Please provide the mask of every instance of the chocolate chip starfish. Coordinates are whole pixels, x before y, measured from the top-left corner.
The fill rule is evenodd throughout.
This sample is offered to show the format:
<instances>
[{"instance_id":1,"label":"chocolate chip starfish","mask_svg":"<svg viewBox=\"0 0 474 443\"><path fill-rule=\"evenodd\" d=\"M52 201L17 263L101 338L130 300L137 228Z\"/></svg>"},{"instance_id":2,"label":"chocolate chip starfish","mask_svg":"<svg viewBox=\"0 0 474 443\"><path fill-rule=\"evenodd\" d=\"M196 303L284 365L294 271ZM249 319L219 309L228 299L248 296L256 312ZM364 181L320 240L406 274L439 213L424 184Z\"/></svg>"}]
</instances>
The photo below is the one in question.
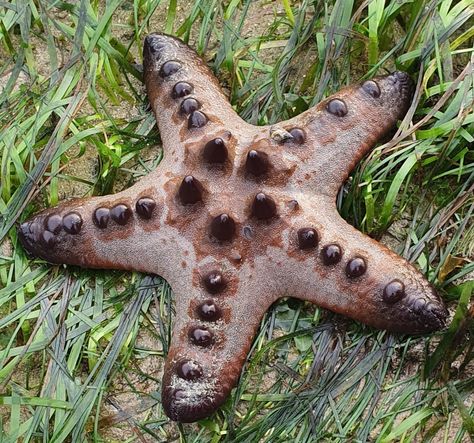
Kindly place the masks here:
<instances>
[{"instance_id":1,"label":"chocolate chip starfish","mask_svg":"<svg viewBox=\"0 0 474 443\"><path fill-rule=\"evenodd\" d=\"M295 118L273 126L255 127L245 122L235 113L209 69L193 51L179 40L166 35L151 34L144 41L144 76L151 105L157 120L165 151L164 159L156 170L127 190L114 195L69 201L40 213L20 226L20 240L28 251L53 263L63 263L85 267L133 270L161 275L170 283L176 297L176 317L163 380L162 399L166 413L173 420L191 422L208 416L222 404L237 381L259 323L268 307L281 297L290 296L305 300L375 327L403 333L422 333L440 329L448 313L433 288L414 267L379 243L361 233L344 221L337 212L335 202L339 188L358 161L405 113L412 97L412 83L406 74L398 72L346 88Z\"/></svg>"}]
</instances>

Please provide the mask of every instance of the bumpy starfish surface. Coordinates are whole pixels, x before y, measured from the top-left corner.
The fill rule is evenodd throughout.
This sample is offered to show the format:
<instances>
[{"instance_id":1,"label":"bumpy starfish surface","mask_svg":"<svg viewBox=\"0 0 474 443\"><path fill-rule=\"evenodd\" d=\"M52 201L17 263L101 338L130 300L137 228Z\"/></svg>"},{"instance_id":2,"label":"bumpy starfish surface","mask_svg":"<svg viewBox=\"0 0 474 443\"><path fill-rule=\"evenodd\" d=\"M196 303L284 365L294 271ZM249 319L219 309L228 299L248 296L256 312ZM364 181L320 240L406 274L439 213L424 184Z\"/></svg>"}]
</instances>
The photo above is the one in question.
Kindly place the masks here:
<instances>
[{"instance_id":1,"label":"bumpy starfish surface","mask_svg":"<svg viewBox=\"0 0 474 443\"><path fill-rule=\"evenodd\" d=\"M259 323L268 307L281 297L291 296L308 301L378 328L405 333L423 333L442 328L448 313L433 288L414 267L379 243L361 233L344 221L337 212L335 202L337 192L353 167L395 124L405 113L412 97L412 83L406 74L398 72L346 88L295 118L270 127L255 127L242 120L234 111L210 71L199 57L181 41L166 35L152 34L146 38L144 48L144 76L147 90L163 142L165 155L158 168L129 189L114 195L70 201L40 213L20 226L20 239L28 251L53 263L63 263L85 267L133 270L162 275L170 284L176 297L176 317L163 380L162 399L166 413L174 420L189 422L208 416L222 404L237 381Z\"/></svg>"}]
</instances>

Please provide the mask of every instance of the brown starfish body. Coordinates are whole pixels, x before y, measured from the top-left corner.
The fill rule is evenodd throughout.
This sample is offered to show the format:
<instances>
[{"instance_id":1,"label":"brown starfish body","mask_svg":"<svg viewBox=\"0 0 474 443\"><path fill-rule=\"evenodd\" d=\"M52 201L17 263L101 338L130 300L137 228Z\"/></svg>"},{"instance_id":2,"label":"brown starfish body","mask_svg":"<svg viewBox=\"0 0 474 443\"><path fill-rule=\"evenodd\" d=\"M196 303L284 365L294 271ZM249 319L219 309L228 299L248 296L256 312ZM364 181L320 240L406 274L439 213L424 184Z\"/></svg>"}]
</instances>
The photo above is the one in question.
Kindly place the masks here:
<instances>
[{"instance_id":1,"label":"brown starfish body","mask_svg":"<svg viewBox=\"0 0 474 443\"><path fill-rule=\"evenodd\" d=\"M357 162L405 113L412 96L412 83L406 74L398 72L346 88L295 118L271 127L255 127L242 120L233 110L210 71L199 57L181 41L165 35L153 34L146 37L144 49L144 76L151 105L157 120L165 151L164 159L156 170L127 190L114 195L70 201L40 213L20 227L20 239L27 250L53 263L63 263L85 267L133 270L162 275L170 284L176 297L176 313L171 346L165 366L162 397L166 413L174 420L189 422L208 416L222 404L237 381L259 323L268 307L281 297L291 296L308 301L378 328L405 333L423 333L441 328L448 313L433 288L414 267L379 243L361 233L344 221L336 210L335 199L341 185Z\"/></svg>"}]
</instances>

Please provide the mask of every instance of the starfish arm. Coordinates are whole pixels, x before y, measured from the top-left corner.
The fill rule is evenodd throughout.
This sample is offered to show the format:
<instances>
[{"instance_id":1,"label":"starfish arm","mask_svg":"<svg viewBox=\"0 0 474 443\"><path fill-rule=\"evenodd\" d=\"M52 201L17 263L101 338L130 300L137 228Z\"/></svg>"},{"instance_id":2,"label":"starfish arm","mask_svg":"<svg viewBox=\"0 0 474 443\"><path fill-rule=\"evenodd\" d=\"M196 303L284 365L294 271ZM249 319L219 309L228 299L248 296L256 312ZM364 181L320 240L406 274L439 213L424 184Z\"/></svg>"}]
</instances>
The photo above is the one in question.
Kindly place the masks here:
<instances>
[{"instance_id":1,"label":"starfish arm","mask_svg":"<svg viewBox=\"0 0 474 443\"><path fill-rule=\"evenodd\" d=\"M302 181L311 189L320 194L328 195L335 199L338 191L350 172L365 154L375 146L376 142L387 136L399 120L405 115L413 95L413 83L406 73L396 72L390 75L371 80L345 88L307 111L284 123L285 129L302 128L306 137L305 146L299 154Z\"/></svg>"},{"instance_id":2,"label":"starfish arm","mask_svg":"<svg viewBox=\"0 0 474 443\"><path fill-rule=\"evenodd\" d=\"M107 269L117 269L156 272L156 257L151 257L146 251L153 249L153 243L159 243L166 234L162 229L162 198L154 187L147 186L145 181L116 195L72 200L41 212L22 224L19 230L19 239L29 254L40 257L52 263L77 265L83 267Z\"/></svg>"},{"instance_id":3,"label":"starfish arm","mask_svg":"<svg viewBox=\"0 0 474 443\"><path fill-rule=\"evenodd\" d=\"M186 422L196 421L212 414L226 399L237 382L263 315L275 298L270 298L259 289L257 280L244 271L240 273L240 283L229 281L228 286L213 295L204 287L200 288L190 287L177 280L173 286L176 297L176 314L170 348L165 367L162 390L162 402L168 416L175 421Z\"/></svg>"},{"instance_id":4,"label":"starfish arm","mask_svg":"<svg viewBox=\"0 0 474 443\"><path fill-rule=\"evenodd\" d=\"M446 308L433 287L420 272L404 259L376 241L358 231L342 219L334 208L332 212L326 209L313 224L318 238L318 243L313 248L304 250L295 248L287 265L294 272L286 272L293 279L289 283L289 294L301 299L308 300L320 306L357 320L374 327L401 333L426 333L443 328L447 314ZM304 265L298 261L304 259Z\"/></svg>"},{"instance_id":5,"label":"starfish arm","mask_svg":"<svg viewBox=\"0 0 474 443\"><path fill-rule=\"evenodd\" d=\"M192 49L176 38L161 34L151 34L146 37L143 51L144 65L144 79L150 103L156 118L162 139L167 140L165 156L169 156L177 162L181 162L192 150L191 146L219 138L225 142L227 149L232 150L230 136L236 129L249 126L235 112L220 87L215 77L205 63Z\"/></svg>"}]
</instances>

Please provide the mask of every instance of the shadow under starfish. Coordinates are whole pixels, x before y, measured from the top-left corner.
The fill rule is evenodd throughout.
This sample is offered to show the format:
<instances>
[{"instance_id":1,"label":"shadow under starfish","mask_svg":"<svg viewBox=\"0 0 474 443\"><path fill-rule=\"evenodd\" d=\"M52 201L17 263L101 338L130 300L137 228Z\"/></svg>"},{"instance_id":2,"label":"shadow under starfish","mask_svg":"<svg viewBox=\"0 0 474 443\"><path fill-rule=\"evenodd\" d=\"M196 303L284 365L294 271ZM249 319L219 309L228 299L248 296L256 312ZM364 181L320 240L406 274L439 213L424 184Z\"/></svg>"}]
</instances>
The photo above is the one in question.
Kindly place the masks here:
<instances>
[{"instance_id":1,"label":"shadow under starfish","mask_svg":"<svg viewBox=\"0 0 474 443\"><path fill-rule=\"evenodd\" d=\"M70 201L42 212L20 226L20 239L26 250L51 262L95 268L133 270L162 275L170 284L176 297L176 317L163 380L162 399L166 414L175 421L192 422L212 414L225 400L238 378L263 313L277 300L289 294L378 328L405 333L424 333L442 328L448 313L432 286L411 264L346 223L337 212L335 201L337 192L355 165L406 113L414 90L408 75L398 72L346 88L300 115L274 126L255 127L242 120L234 111L205 63L183 42L167 35L151 34L144 41L144 79L163 142L165 156L158 168L129 189L114 195Z\"/></svg>"}]
</instances>

